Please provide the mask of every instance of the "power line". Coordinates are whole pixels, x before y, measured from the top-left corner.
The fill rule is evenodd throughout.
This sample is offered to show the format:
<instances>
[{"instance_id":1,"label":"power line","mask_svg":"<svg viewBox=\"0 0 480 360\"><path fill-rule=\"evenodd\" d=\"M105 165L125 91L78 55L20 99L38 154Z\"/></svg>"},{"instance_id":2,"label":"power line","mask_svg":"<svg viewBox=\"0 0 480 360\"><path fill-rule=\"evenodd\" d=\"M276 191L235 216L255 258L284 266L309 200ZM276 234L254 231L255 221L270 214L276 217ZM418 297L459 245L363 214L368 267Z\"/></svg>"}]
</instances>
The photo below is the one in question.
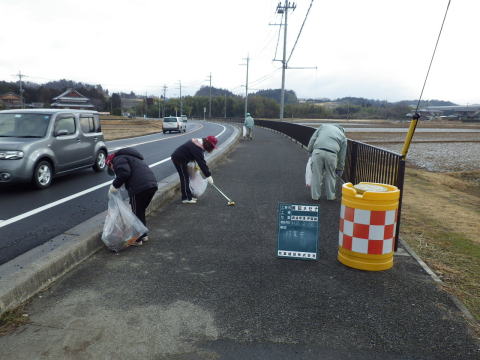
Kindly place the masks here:
<instances>
[{"instance_id":1,"label":"power line","mask_svg":"<svg viewBox=\"0 0 480 360\"><path fill-rule=\"evenodd\" d=\"M442 23L437 39L431 59L426 76L424 82L418 102L416 108L415 113L417 113L423 93L429 74L434 58L440 38L450 5L451 0L449 0L447 6Z\"/></svg>"},{"instance_id":2,"label":"power line","mask_svg":"<svg viewBox=\"0 0 480 360\"><path fill-rule=\"evenodd\" d=\"M308 16L314 0L311 0L310 5L308 9L303 22L299 31L299 33L292 49L287 61L287 65L288 64L298 41L304 26Z\"/></svg>"},{"instance_id":3,"label":"power line","mask_svg":"<svg viewBox=\"0 0 480 360\"><path fill-rule=\"evenodd\" d=\"M283 14L282 12L281 17L280 24L278 33L277 42L275 50L275 53L273 58L274 60L275 61L277 53L280 37L281 31L281 27L283 24Z\"/></svg>"},{"instance_id":4,"label":"power line","mask_svg":"<svg viewBox=\"0 0 480 360\"><path fill-rule=\"evenodd\" d=\"M281 69L281 67L279 67L272 71L272 72L261 77L256 80L252 81L251 84L256 86L261 83L271 78L277 71Z\"/></svg>"}]
</instances>

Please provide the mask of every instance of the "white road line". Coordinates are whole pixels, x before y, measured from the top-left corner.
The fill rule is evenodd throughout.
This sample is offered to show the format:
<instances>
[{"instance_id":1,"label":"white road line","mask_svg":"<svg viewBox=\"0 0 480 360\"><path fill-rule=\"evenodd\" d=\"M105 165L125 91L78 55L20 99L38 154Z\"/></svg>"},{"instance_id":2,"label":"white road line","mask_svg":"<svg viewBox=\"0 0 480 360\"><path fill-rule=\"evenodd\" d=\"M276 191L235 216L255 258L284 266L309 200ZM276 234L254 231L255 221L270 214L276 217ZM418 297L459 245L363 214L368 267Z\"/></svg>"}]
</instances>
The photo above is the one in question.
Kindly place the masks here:
<instances>
[{"instance_id":1,"label":"white road line","mask_svg":"<svg viewBox=\"0 0 480 360\"><path fill-rule=\"evenodd\" d=\"M45 205L16 216L9 219L4 220L0 220L0 228L4 227L11 224L19 221L47 210L59 205L97 190L103 187L111 185L112 181L108 181L79 192ZM148 166L151 168L157 166L166 162L172 159L169 157ZM216 124L223 127L223 130L218 134L214 136L218 137L221 136L226 130L225 126L218 124ZM154 142L160 140L152 140L154 141L143 142L146 143ZM173 138L172 136L167 139ZM143 143L139 143L138 145Z\"/></svg>"},{"instance_id":2,"label":"white road line","mask_svg":"<svg viewBox=\"0 0 480 360\"><path fill-rule=\"evenodd\" d=\"M183 134L178 134L174 136L169 136L168 138L164 138L146 141L141 142L127 145L126 147L129 147L141 145L156 142L166 140L174 138L181 136L185 136L186 135L197 131L203 128L205 126L202 124L200 124L200 127L191 131L187 132ZM125 146L121 146L117 147L110 149L110 152L119 150L120 149L125 148ZM123 139L121 140L125 140L127 139Z\"/></svg>"}]
</instances>

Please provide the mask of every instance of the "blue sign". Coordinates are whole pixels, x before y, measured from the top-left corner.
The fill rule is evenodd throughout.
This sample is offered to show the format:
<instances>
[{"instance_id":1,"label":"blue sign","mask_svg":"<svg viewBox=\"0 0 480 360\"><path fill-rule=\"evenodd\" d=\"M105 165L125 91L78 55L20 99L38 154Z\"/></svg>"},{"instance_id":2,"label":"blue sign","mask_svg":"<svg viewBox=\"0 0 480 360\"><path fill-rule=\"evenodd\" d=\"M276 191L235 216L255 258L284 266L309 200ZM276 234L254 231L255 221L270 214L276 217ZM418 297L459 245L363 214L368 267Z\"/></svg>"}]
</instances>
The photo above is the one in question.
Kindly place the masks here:
<instances>
[{"instance_id":1,"label":"blue sign","mask_svg":"<svg viewBox=\"0 0 480 360\"><path fill-rule=\"evenodd\" d=\"M277 257L310 260L316 260L318 252L318 239L319 209L318 205L298 204L288 204L280 203L278 210L278 236Z\"/></svg>"}]
</instances>

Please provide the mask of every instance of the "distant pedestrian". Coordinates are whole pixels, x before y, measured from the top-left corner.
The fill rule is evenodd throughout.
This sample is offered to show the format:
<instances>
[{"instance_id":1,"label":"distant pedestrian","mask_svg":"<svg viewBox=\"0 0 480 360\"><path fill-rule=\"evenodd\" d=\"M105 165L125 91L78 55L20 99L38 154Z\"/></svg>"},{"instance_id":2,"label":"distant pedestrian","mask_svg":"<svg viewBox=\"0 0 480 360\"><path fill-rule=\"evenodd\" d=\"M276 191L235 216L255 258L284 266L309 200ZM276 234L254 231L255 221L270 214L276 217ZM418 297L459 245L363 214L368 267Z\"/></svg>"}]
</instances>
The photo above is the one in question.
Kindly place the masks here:
<instances>
[{"instance_id":1,"label":"distant pedestrian","mask_svg":"<svg viewBox=\"0 0 480 360\"><path fill-rule=\"evenodd\" d=\"M314 132L308 144L307 151L311 153L312 163L311 196L313 200L319 200L322 192L322 185L325 185L325 195L328 200L336 200L335 192L336 176L341 176L343 172L347 145L347 141L343 127L337 125L327 124L323 124Z\"/></svg>"},{"instance_id":2,"label":"distant pedestrian","mask_svg":"<svg viewBox=\"0 0 480 360\"><path fill-rule=\"evenodd\" d=\"M109 190L111 192L116 192L124 184L129 195L131 208L133 212L142 222L146 227L146 217L145 212L153 197L158 188L157 181L155 175L145 162L143 157L135 148L124 148L107 156L106 162L109 174L116 175ZM145 232L133 245L138 246L149 240L148 236Z\"/></svg>"},{"instance_id":3,"label":"distant pedestrian","mask_svg":"<svg viewBox=\"0 0 480 360\"><path fill-rule=\"evenodd\" d=\"M189 173L188 175L187 164L192 161L196 162L209 183L213 185L213 179L204 157L205 150L209 153L215 149L218 141L215 136L208 136L204 138L194 138L188 141L176 149L171 156L172 161L175 166L180 178L181 191L182 197L182 203L187 204L193 204L197 202L197 199L193 197L190 188Z\"/></svg>"},{"instance_id":4,"label":"distant pedestrian","mask_svg":"<svg viewBox=\"0 0 480 360\"><path fill-rule=\"evenodd\" d=\"M246 113L244 124L244 125L246 129L246 133L245 138L247 138L251 140L253 139L253 135L254 121L253 117L249 114L251 113Z\"/></svg>"}]
</instances>

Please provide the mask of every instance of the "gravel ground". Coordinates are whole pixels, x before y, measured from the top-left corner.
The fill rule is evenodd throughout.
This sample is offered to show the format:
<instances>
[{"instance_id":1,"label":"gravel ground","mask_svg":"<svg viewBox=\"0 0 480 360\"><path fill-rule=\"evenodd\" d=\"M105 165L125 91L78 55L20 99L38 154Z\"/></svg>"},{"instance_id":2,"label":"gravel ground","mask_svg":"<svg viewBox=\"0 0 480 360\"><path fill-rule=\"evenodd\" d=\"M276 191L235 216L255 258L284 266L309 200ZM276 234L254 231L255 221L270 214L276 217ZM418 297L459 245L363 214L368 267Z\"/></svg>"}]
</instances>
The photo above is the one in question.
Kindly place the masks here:
<instances>
[{"instance_id":1,"label":"gravel ground","mask_svg":"<svg viewBox=\"0 0 480 360\"><path fill-rule=\"evenodd\" d=\"M430 171L439 172L464 171L476 170L480 169L480 133L476 132L480 124L468 124L473 131L466 128L464 123L459 123L457 128L465 129L465 132L419 132L415 134L407 156L407 163L414 166ZM384 132L380 133L372 132L347 132L347 137L383 148L397 152L401 152L406 134L392 133ZM434 125L435 129L440 129L450 127L451 123L445 124L437 123L427 125Z\"/></svg>"},{"instance_id":2,"label":"gravel ground","mask_svg":"<svg viewBox=\"0 0 480 360\"><path fill-rule=\"evenodd\" d=\"M409 150L406 162L429 171L440 172L461 171L478 170L480 167L480 142L453 142L441 143L413 143ZM383 144L376 144L376 146L392 150L397 152L401 152L402 144L381 143Z\"/></svg>"}]
</instances>

